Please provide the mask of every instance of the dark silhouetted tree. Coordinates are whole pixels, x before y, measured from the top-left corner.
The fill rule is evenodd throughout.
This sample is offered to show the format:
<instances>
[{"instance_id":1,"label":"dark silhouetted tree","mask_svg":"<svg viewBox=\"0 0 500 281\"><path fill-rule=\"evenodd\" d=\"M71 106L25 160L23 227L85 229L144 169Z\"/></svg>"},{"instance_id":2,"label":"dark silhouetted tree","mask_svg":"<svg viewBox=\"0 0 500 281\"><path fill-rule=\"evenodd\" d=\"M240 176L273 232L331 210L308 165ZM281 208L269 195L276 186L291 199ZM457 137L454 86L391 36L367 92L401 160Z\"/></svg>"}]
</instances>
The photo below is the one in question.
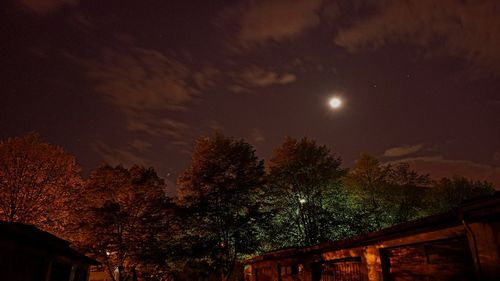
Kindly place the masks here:
<instances>
[{"instance_id":1,"label":"dark silhouetted tree","mask_svg":"<svg viewBox=\"0 0 500 281\"><path fill-rule=\"evenodd\" d=\"M388 178L390 171L390 166L381 164L375 157L367 154L362 154L353 167L346 178L346 184L354 195L360 205L364 217L363 228L365 232L376 230L385 227L390 226L392 221L390 217L389 205L393 203L388 202Z\"/></svg>"},{"instance_id":2,"label":"dark silhouetted tree","mask_svg":"<svg viewBox=\"0 0 500 281\"><path fill-rule=\"evenodd\" d=\"M421 175L411 169L408 163L401 163L390 167L388 179L390 186L388 192L386 192L387 200L393 204L388 205L390 212L391 224L397 224L409 221L417 218L423 215L423 210L424 208L423 201L431 181L428 175Z\"/></svg>"},{"instance_id":3,"label":"dark silhouetted tree","mask_svg":"<svg viewBox=\"0 0 500 281\"><path fill-rule=\"evenodd\" d=\"M263 163L256 157L254 149L246 142L217 134L211 137L203 137L197 140L192 157L191 165L178 177L179 193L179 201L183 208L189 209L189 218L186 222L185 236L191 241L189 246L191 263L195 262L207 266L219 274L223 280L229 279L233 272L238 258L245 254L252 253L258 246L256 240L257 232L256 221L259 215L259 203L257 199L264 174Z\"/></svg>"},{"instance_id":4,"label":"dark silhouetted tree","mask_svg":"<svg viewBox=\"0 0 500 281\"><path fill-rule=\"evenodd\" d=\"M428 192L425 199L426 207L426 214L428 215L446 212L449 211L458 206L464 201L479 197L493 194L495 190L492 184L487 182L475 181L462 177L457 176L452 178L443 178L440 180L433 183Z\"/></svg>"}]
</instances>

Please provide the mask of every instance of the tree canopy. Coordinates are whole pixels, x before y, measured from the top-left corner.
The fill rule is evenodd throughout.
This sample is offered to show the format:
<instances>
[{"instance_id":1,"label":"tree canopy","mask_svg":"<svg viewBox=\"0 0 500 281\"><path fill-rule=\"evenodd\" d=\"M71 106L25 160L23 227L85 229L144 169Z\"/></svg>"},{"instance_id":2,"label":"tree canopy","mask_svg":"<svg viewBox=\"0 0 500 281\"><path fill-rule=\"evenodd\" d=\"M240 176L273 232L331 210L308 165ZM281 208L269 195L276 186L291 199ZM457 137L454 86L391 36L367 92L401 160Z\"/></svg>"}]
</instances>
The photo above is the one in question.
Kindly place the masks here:
<instances>
[{"instance_id":1,"label":"tree canopy","mask_svg":"<svg viewBox=\"0 0 500 281\"><path fill-rule=\"evenodd\" d=\"M442 178L441 180L433 182L432 186L427 193L424 200L425 205L423 209L425 214L427 215L446 212L456 207L461 203L468 200L482 196L491 195L496 191L491 183L479 181L474 181L460 176L456 176L452 178Z\"/></svg>"},{"instance_id":2,"label":"tree canopy","mask_svg":"<svg viewBox=\"0 0 500 281\"><path fill-rule=\"evenodd\" d=\"M38 134L30 133L24 136L11 138L0 142L0 220L33 224L43 229L63 235L65 224L69 221L73 205L78 195L78 188L81 183L79 174L80 169L74 157L66 152L61 147L44 142Z\"/></svg>"},{"instance_id":3,"label":"tree canopy","mask_svg":"<svg viewBox=\"0 0 500 281\"><path fill-rule=\"evenodd\" d=\"M258 159L252 146L242 140L236 140L219 134L198 139L194 148L191 165L180 175L177 182L179 186L179 201L182 206L190 210L189 219L192 224L186 225L186 236L197 238L191 241L199 241L198 245L193 245L199 249L197 258L211 266L214 271L219 272L224 279L228 279L232 274L238 259L241 255L251 253L257 249L255 234L256 228L255 221L259 212L259 203L258 199L264 174L263 162Z\"/></svg>"},{"instance_id":4,"label":"tree canopy","mask_svg":"<svg viewBox=\"0 0 500 281\"><path fill-rule=\"evenodd\" d=\"M408 163L384 163L367 154L362 154L351 169L343 168L341 159L327 147L307 138L298 139L287 137L281 145L275 149L265 168L252 146L243 140L217 134L197 139L190 164L177 178L178 198L166 197L164 180L159 177L154 169L135 165L128 167L103 164L91 171L89 176L82 179L75 158L60 147L43 141L37 134L31 133L24 136L12 138L0 142L0 220L32 224L71 241L73 245L98 259L113 280L165 280L166 276L175 276L175 280L238 280L240 260L255 254L284 247L311 245L330 240L336 240L406 222L421 217L450 211L465 201L481 196L491 195L496 191L490 183L470 180L459 176L434 180L413 170Z\"/></svg>"},{"instance_id":5,"label":"tree canopy","mask_svg":"<svg viewBox=\"0 0 500 281\"><path fill-rule=\"evenodd\" d=\"M159 245L161 241L165 239L164 234L168 232L169 222L169 200L165 194L165 185L153 169L136 166L127 169L121 166L103 165L92 171L84 186L85 200L81 202L81 230L80 245L100 261L114 280L121 281L138 274L143 269L147 269L152 266L162 266L162 263L151 264L153 260L152 253L156 253L155 245Z\"/></svg>"},{"instance_id":6,"label":"tree canopy","mask_svg":"<svg viewBox=\"0 0 500 281\"><path fill-rule=\"evenodd\" d=\"M326 146L320 146L313 140L305 138L298 140L288 136L281 146L275 149L274 153L268 163L268 190L271 202L274 206L276 229L270 237L278 237L278 240L291 245L310 245L325 241L331 237L331 231L341 223L340 212L344 203L340 197L342 193L340 179L344 172L340 167L341 160L335 157ZM283 227L289 231L282 232Z\"/></svg>"}]
</instances>

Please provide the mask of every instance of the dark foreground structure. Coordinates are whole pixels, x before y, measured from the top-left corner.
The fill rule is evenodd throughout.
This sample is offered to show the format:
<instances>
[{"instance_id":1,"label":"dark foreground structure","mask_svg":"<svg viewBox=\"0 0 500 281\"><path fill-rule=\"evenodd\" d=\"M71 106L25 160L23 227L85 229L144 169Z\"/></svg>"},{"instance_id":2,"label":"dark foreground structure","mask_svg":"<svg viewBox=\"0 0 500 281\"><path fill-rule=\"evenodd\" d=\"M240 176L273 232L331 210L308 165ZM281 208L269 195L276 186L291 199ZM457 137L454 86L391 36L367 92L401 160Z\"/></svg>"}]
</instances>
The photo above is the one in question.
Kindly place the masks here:
<instances>
[{"instance_id":1,"label":"dark foreground structure","mask_svg":"<svg viewBox=\"0 0 500 281\"><path fill-rule=\"evenodd\" d=\"M0 222L0 281L88 281L89 266L99 264L94 260L89 258L71 249L68 242L30 225L15 223Z\"/></svg>"},{"instance_id":2,"label":"dark foreground structure","mask_svg":"<svg viewBox=\"0 0 500 281\"><path fill-rule=\"evenodd\" d=\"M302 248L289 248L264 254L245 261L245 281L252 281L291 280L312 281L343 281L434 280L438 281L483 280L500 280L500 196L496 195L488 198L480 199L465 204L450 213L428 217L422 219L364 235L340 241L323 243L315 246Z\"/></svg>"}]
</instances>

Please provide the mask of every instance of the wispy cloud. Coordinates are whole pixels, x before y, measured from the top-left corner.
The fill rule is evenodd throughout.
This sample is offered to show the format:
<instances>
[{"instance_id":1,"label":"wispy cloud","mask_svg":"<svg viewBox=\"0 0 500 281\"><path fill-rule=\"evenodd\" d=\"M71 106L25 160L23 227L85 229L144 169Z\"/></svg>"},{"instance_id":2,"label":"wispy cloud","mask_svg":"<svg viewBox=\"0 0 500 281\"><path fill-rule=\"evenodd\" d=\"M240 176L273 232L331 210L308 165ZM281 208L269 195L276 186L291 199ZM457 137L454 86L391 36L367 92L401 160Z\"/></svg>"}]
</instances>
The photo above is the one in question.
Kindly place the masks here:
<instances>
[{"instance_id":1,"label":"wispy cloud","mask_svg":"<svg viewBox=\"0 0 500 281\"><path fill-rule=\"evenodd\" d=\"M263 131L259 128L254 128L251 134L251 139L255 145L256 144L265 141L265 137Z\"/></svg>"},{"instance_id":2,"label":"wispy cloud","mask_svg":"<svg viewBox=\"0 0 500 281\"><path fill-rule=\"evenodd\" d=\"M291 83L296 80L296 76L291 73L287 73L279 74L276 72L271 71L267 71L261 68L253 67L253 68L246 70L241 74L240 78L244 81L251 85L257 86L259 87L263 87L275 84L282 85Z\"/></svg>"},{"instance_id":3,"label":"wispy cloud","mask_svg":"<svg viewBox=\"0 0 500 281\"><path fill-rule=\"evenodd\" d=\"M493 154L492 159L494 163L500 164L500 149L499 151L495 151Z\"/></svg>"},{"instance_id":4,"label":"wispy cloud","mask_svg":"<svg viewBox=\"0 0 500 281\"><path fill-rule=\"evenodd\" d=\"M153 145L149 142L143 140L137 139L136 139L129 142L129 145L136 150L140 152L144 152L149 151L152 146Z\"/></svg>"},{"instance_id":5,"label":"wispy cloud","mask_svg":"<svg viewBox=\"0 0 500 281\"><path fill-rule=\"evenodd\" d=\"M218 68L212 67L205 67L200 71L198 71L193 74L193 79L196 86L201 90L206 90L211 88L215 86L218 80L222 75L222 73Z\"/></svg>"},{"instance_id":6,"label":"wispy cloud","mask_svg":"<svg viewBox=\"0 0 500 281\"><path fill-rule=\"evenodd\" d=\"M423 144L418 144L414 145L406 145L390 148L386 150L385 149L384 156L389 157L400 157L415 153L419 151L423 148Z\"/></svg>"},{"instance_id":7,"label":"wispy cloud","mask_svg":"<svg viewBox=\"0 0 500 281\"><path fill-rule=\"evenodd\" d=\"M410 0L406 1L394 0L376 2L379 6L379 12L371 16L357 21L351 26L340 31L335 38L335 43L353 52L368 48L377 48L392 42L411 42L433 50L442 51L454 56L463 57L487 70L500 72L500 53L498 49L500 45L500 3L496 0L467 1L445 0L436 1L432 0Z\"/></svg>"},{"instance_id":8,"label":"wispy cloud","mask_svg":"<svg viewBox=\"0 0 500 281\"><path fill-rule=\"evenodd\" d=\"M261 88L276 85L284 85L289 84L294 82L298 79L295 74L289 72L285 72L281 73L261 67L255 65L242 70L243 71L230 75L231 79L234 83L229 86L229 90L235 92L251 92L251 88Z\"/></svg>"},{"instance_id":9,"label":"wispy cloud","mask_svg":"<svg viewBox=\"0 0 500 281\"><path fill-rule=\"evenodd\" d=\"M119 52L111 50L106 50L99 59L88 61L83 61L87 75L93 83L95 90L111 104L115 105L125 116L129 131L141 132L153 135L166 135L175 139L182 138L182 131L188 129L188 125L180 121L166 117L169 112L184 111L197 99L199 91L190 85L193 72L186 66L178 61L168 57L162 53L154 50L138 48L129 48L127 52Z\"/></svg>"},{"instance_id":10,"label":"wispy cloud","mask_svg":"<svg viewBox=\"0 0 500 281\"><path fill-rule=\"evenodd\" d=\"M79 4L79 0L17 0L23 7L35 13L42 15L46 15L51 14L56 12L65 6L75 6Z\"/></svg>"},{"instance_id":11,"label":"wispy cloud","mask_svg":"<svg viewBox=\"0 0 500 281\"><path fill-rule=\"evenodd\" d=\"M92 80L96 82L96 88L99 92L108 97L110 101L127 110L138 111L142 110L171 109L184 109L187 103L193 100L194 96L194 92L187 85L186 81L189 75L189 69L179 62L166 56L162 53L154 50L134 48L125 53L121 53L110 50L106 50L101 58L88 64L88 75Z\"/></svg>"},{"instance_id":12,"label":"wispy cloud","mask_svg":"<svg viewBox=\"0 0 500 281\"><path fill-rule=\"evenodd\" d=\"M226 15L229 19L237 21L239 29L237 35L236 40L239 47L247 48L268 43L272 41L278 42L297 38L307 30L318 25L320 21L319 10L321 6L322 0L265 0L263 1L247 1L225 12Z\"/></svg>"},{"instance_id":13,"label":"wispy cloud","mask_svg":"<svg viewBox=\"0 0 500 281\"><path fill-rule=\"evenodd\" d=\"M128 143L111 146L102 142L95 142L94 149L102 156L104 160L112 164L122 163L126 165L132 163L148 165L156 157L150 153L151 143L143 140L148 140L162 138L167 146L160 149L168 150L175 146L177 152L190 154L193 140L207 129L220 129L222 125L214 122L202 123L191 123L187 117L197 104L205 98L204 94L220 87L224 87L223 82L230 80L237 86L246 91L251 92L257 88L261 88L292 83L296 80L296 76L291 73L257 66L243 67L235 67L233 72L224 72L209 66L196 69L159 51L135 47L128 44L119 51L112 49L103 50L101 55L94 59L74 59L82 65L94 91L101 96L103 100L117 108L123 115L126 130L143 139L129 139ZM262 136L254 135L256 141L262 141Z\"/></svg>"},{"instance_id":14,"label":"wispy cloud","mask_svg":"<svg viewBox=\"0 0 500 281\"><path fill-rule=\"evenodd\" d=\"M217 132L222 132L224 129L224 127L222 123L216 120L211 120L207 122L207 127L211 130Z\"/></svg>"},{"instance_id":15,"label":"wispy cloud","mask_svg":"<svg viewBox=\"0 0 500 281\"><path fill-rule=\"evenodd\" d=\"M128 167L133 165L152 166L157 166L156 163L147 158L142 155L141 151L138 151L134 144L132 143L128 145L116 146L111 146L103 142L99 141L92 144L93 149L100 155L107 164L114 165L122 165Z\"/></svg>"}]
</instances>

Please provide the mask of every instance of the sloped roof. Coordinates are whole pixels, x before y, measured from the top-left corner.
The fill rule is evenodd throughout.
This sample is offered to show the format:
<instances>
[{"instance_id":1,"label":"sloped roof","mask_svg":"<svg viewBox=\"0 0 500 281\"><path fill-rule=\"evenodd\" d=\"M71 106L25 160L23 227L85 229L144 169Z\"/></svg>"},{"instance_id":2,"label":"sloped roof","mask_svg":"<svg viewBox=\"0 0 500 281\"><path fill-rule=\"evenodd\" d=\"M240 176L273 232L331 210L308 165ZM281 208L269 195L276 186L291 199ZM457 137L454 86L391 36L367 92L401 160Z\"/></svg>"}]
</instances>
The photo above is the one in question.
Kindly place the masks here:
<instances>
[{"instance_id":1,"label":"sloped roof","mask_svg":"<svg viewBox=\"0 0 500 281\"><path fill-rule=\"evenodd\" d=\"M69 242L54 235L39 229L35 226L26 224L0 221L0 237L3 239L7 239L24 245L28 245L35 248L42 248L61 255L84 262L91 265L96 265L100 263L72 249Z\"/></svg>"}]
</instances>

